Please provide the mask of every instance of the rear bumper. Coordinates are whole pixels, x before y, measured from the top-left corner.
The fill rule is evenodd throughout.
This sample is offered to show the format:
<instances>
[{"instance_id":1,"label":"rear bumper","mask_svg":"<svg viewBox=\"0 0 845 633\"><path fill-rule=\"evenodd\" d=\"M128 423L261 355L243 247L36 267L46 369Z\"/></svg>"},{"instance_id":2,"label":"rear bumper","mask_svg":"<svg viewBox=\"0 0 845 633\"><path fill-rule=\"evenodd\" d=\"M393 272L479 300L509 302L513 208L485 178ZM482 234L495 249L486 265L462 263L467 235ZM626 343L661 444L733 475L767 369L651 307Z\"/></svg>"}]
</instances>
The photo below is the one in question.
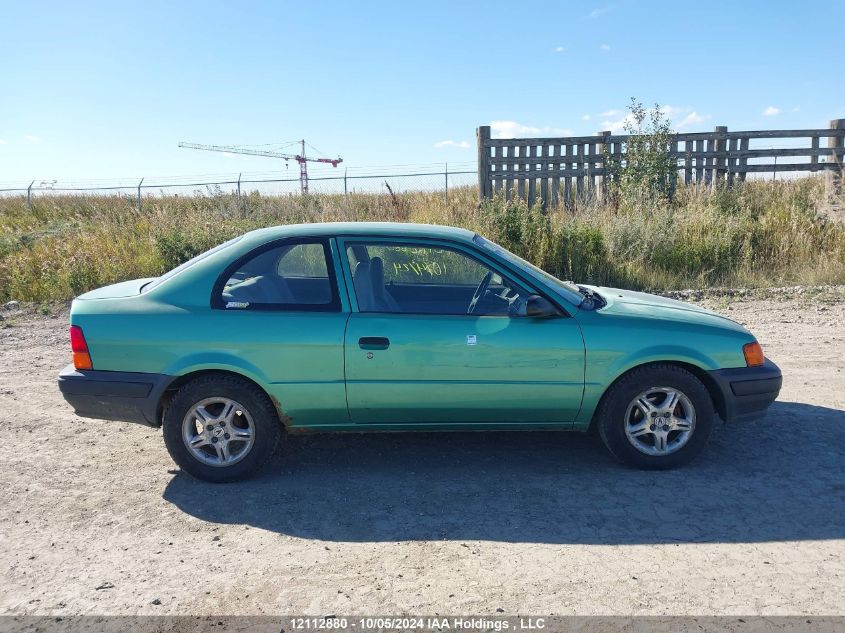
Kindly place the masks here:
<instances>
[{"instance_id":1,"label":"rear bumper","mask_svg":"<svg viewBox=\"0 0 845 633\"><path fill-rule=\"evenodd\" d=\"M717 370L709 372L717 384L723 400L724 418L728 422L753 420L764 416L768 408L777 397L782 385L782 373L776 364L767 359L763 365L756 367L746 367Z\"/></svg>"},{"instance_id":2,"label":"rear bumper","mask_svg":"<svg viewBox=\"0 0 845 633\"><path fill-rule=\"evenodd\" d=\"M83 417L140 423L151 426L159 426L158 406L163 392L175 377L162 374L87 370L75 370L72 364L62 370L58 378L58 386L64 398L74 409L76 414Z\"/></svg>"}]
</instances>

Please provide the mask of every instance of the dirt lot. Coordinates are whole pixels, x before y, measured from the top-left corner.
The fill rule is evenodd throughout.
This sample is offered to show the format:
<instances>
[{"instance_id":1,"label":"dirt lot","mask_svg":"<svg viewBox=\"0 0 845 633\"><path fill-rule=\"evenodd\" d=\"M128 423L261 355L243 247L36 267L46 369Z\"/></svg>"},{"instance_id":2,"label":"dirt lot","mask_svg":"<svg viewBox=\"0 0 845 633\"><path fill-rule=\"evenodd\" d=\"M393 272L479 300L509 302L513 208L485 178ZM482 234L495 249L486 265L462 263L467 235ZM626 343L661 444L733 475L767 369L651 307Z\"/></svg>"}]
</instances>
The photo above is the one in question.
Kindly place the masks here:
<instances>
[{"instance_id":1,"label":"dirt lot","mask_svg":"<svg viewBox=\"0 0 845 633\"><path fill-rule=\"evenodd\" d=\"M55 374L68 360L65 309L48 316L7 309L0 333L0 402L3 411L0 480L0 613L66 614L459 613L616 614L843 614L845 603L845 289L820 293L781 293L765 298L710 299L703 302L750 326L785 373L785 388L766 420L718 429L705 455L687 469L663 473L634 472L615 464L593 437L551 433L308 437L291 438L261 478L242 484L213 487L175 471L157 431L140 426L75 418L56 390Z\"/></svg>"}]
</instances>

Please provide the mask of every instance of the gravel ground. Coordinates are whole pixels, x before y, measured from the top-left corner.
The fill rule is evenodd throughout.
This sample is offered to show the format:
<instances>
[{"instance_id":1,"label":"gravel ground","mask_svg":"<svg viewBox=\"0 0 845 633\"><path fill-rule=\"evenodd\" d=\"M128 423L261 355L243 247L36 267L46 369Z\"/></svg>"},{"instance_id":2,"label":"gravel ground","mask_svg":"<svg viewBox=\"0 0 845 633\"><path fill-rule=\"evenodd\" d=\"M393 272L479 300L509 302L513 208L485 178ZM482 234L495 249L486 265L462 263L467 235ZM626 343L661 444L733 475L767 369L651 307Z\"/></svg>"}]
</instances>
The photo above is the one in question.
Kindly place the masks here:
<instances>
[{"instance_id":1,"label":"gravel ground","mask_svg":"<svg viewBox=\"0 0 845 633\"><path fill-rule=\"evenodd\" d=\"M689 468L665 473L636 472L615 464L594 437L545 432L291 437L260 479L221 487L200 483L177 471L165 451L159 431L135 425L76 418L57 392L55 376L68 359L65 308L53 306L53 315L35 314L32 308L0 312L0 404L3 410L0 479L0 614L292 614L489 613L702 615L845 614L845 288L726 296L688 295L750 326L786 376L781 398L763 421L718 428L705 454Z\"/></svg>"}]
</instances>

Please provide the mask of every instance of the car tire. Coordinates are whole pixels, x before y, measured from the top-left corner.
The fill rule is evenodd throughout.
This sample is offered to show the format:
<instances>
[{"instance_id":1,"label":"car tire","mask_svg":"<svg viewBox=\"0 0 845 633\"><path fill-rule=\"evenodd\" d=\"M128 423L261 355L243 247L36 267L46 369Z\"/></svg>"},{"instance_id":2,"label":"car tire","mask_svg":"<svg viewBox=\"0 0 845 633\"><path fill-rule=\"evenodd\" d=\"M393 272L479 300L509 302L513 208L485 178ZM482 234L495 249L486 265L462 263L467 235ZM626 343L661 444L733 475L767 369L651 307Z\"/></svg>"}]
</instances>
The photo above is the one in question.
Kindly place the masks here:
<instances>
[{"instance_id":1,"label":"car tire","mask_svg":"<svg viewBox=\"0 0 845 633\"><path fill-rule=\"evenodd\" d=\"M216 374L199 377L187 383L179 389L164 413L163 422L164 442L172 458L181 469L198 479L218 483L238 481L253 475L268 461L278 446L282 433L278 415L267 394L255 384L237 376Z\"/></svg>"},{"instance_id":2,"label":"car tire","mask_svg":"<svg viewBox=\"0 0 845 633\"><path fill-rule=\"evenodd\" d=\"M653 364L633 369L624 375L607 390L596 412L596 425L606 447L620 461L637 469L658 470L680 467L690 462L704 449L713 428L716 414L711 396L703 383L694 375L681 367L669 364Z\"/></svg>"}]
</instances>

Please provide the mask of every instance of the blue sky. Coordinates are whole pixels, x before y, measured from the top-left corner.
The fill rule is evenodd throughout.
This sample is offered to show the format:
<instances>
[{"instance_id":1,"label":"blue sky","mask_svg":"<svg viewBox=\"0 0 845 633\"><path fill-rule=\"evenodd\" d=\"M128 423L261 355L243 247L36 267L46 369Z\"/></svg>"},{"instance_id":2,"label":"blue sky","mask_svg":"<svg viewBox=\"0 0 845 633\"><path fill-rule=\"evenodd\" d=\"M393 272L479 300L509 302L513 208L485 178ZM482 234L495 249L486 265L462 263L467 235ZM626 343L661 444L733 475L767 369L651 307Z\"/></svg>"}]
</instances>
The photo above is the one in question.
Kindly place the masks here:
<instances>
[{"instance_id":1,"label":"blue sky","mask_svg":"<svg viewBox=\"0 0 845 633\"><path fill-rule=\"evenodd\" d=\"M325 2L4 2L0 42L0 182L55 178L63 180L284 170L284 164L271 159L228 156L176 148L179 140L207 143L262 144L303 138L329 156L341 155L348 167L474 161L474 131L478 124L492 124L499 136L585 134L620 126L629 97L668 106L671 119L683 131L708 130L719 124L734 129L826 127L831 118L845 118L845 82L841 81L842 34L832 20L841 20L845 1L647 2L643 0L518 2Z\"/></svg>"}]
</instances>

